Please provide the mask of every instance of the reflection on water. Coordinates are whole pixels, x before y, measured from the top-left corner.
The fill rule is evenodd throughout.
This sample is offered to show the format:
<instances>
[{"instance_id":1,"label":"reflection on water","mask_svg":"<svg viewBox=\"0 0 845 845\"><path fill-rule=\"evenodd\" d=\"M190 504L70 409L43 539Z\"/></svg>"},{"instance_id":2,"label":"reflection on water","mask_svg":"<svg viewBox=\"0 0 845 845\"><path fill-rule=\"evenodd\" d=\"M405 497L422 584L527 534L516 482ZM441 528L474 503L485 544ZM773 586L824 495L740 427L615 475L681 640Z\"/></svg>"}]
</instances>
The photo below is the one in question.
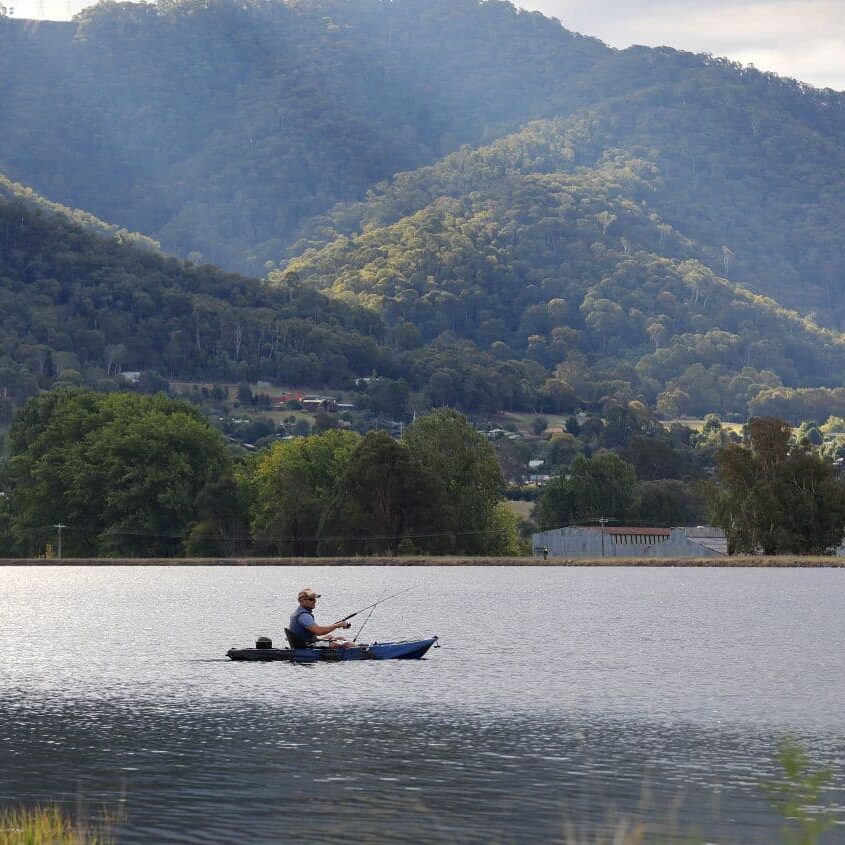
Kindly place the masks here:
<instances>
[{"instance_id":1,"label":"reflection on water","mask_svg":"<svg viewBox=\"0 0 845 845\"><path fill-rule=\"evenodd\" d=\"M301 834L309 841L330 841L351 834L359 841L489 841L495 831L500 841L549 840L562 835L568 819L597 831L618 816L676 825L679 830L703 829L718 842L770 842L774 820L757 788L760 781L774 776L771 735L600 719L496 719L432 709L409 711L394 707L350 713L330 705L321 713L309 710L302 715L271 705L167 708L144 705L43 701L37 706L6 701L7 728L0 742L3 762L0 795L33 801L62 796L73 800L80 790L91 806L112 802L124 788L128 820L119 832L124 842L288 841ZM829 760L842 751L842 744L815 741L814 754Z\"/></svg>"},{"instance_id":2,"label":"reflection on water","mask_svg":"<svg viewBox=\"0 0 845 845\"><path fill-rule=\"evenodd\" d=\"M376 842L488 842L561 841L568 821L596 832L621 815L687 831L697 826L711 842L770 843L779 823L766 806L758 783L774 776L775 739L786 730L798 736L816 761L840 769L826 799L845 816L845 761L843 572L602 570L430 570L423 588L377 610L366 631L375 638L438 632L445 646L421 663L328 664L312 666L234 664L218 658L232 644L246 645L258 632L278 637L296 589L306 583L322 588L321 616L330 620L421 577L421 572L376 569L94 570L0 570L0 803L84 797L90 807L126 798L127 822L119 828L120 842L335 842L342 838ZM842 826L823 841L845 841Z\"/></svg>"}]
</instances>

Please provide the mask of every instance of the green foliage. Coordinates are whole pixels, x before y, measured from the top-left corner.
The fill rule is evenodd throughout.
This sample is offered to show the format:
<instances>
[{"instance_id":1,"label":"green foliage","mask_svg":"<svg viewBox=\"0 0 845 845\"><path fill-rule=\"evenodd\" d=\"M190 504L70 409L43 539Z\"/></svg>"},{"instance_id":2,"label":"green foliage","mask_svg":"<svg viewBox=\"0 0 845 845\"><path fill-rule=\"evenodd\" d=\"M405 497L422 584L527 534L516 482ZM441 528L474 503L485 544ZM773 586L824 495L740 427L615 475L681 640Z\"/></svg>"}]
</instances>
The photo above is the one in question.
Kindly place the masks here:
<instances>
[{"instance_id":1,"label":"green foliage","mask_svg":"<svg viewBox=\"0 0 845 845\"><path fill-rule=\"evenodd\" d=\"M783 830L784 845L817 845L822 835L834 826L835 820L830 812L818 809L824 788L831 780L833 773L830 769L813 768L805 751L795 739L788 737L780 741L777 758L782 770L780 779L761 784L771 804L780 815L789 821L789 826Z\"/></svg>"},{"instance_id":2,"label":"green foliage","mask_svg":"<svg viewBox=\"0 0 845 845\"><path fill-rule=\"evenodd\" d=\"M406 429L403 439L412 456L442 491L439 520L450 537L453 552L457 554L494 554L500 545L497 529L491 530L496 508L504 493L504 478L494 450L485 437L474 430L464 415L450 409L439 409L426 416L419 418Z\"/></svg>"},{"instance_id":3,"label":"green foliage","mask_svg":"<svg viewBox=\"0 0 845 845\"><path fill-rule=\"evenodd\" d=\"M190 557L235 557L246 553L250 550L249 487L234 475L210 481L199 493L196 500L196 512L198 521L193 525L185 543L186 555Z\"/></svg>"},{"instance_id":4,"label":"green foliage","mask_svg":"<svg viewBox=\"0 0 845 845\"><path fill-rule=\"evenodd\" d=\"M636 480L635 469L612 452L602 451L589 458L580 454L573 460L570 476L553 478L546 486L535 508L534 518L542 531L600 517L606 517L622 522L631 508Z\"/></svg>"},{"instance_id":5,"label":"green foliage","mask_svg":"<svg viewBox=\"0 0 845 845\"><path fill-rule=\"evenodd\" d=\"M820 329L815 323L719 275L725 269L710 260L707 248L674 230L668 241L660 210L649 203L661 193L664 177L652 160L616 150L597 152L584 139L585 125L561 120L535 124L479 150L456 153L434 166L398 176L362 203L337 210L317 226L323 243L291 261L286 272L344 302L354 301L381 314L389 327L415 324L425 340L458 335L501 362L533 360L540 370L529 382L535 410L561 413L611 401L621 409L638 400L668 416L701 415L713 410L743 414L762 403L780 402L792 414L809 404L835 412L844 389L837 386L845 364L845 343L838 332ZM488 397L462 395L448 362L431 372L426 390L429 402L487 410ZM525 406L524 389L495 397L501 407ZM602 208L614 210L614 224L605 230L595 218ZM811 380L832 383L830 388L804 387ZM624 226L624 245L614 232ZM285 273L270 274L281 282Z\"/></svg>"},{"instance_id":6,"label":"green foliage","mask_svg":"<svg viewBox=\"0 0 845 845\"><path fill-rule=\"evenodd\" d=\"M832 466L805 443L790 444L791 428L778 419L753 418L748 425L749 445L729 444L717 452L717 482L710 492L713 522L724 530L727 537L729 554L742 553L755 554L760 550L769 555L783 553L806 554L826 554L839 545L845 533L845 487L834 474Z\"/></svg>"},{"instance_id":7,"label":"green foliage","mask_svg":"<svg viewBox=\"0 0 845 845\"><path fill-rule=\"evenodd\" d=\"M320 524L320 553L324 555L393 553L401 546L406 553L411 546L425 549L437 544L436 523L443 503L437 481L404 443L395 441L384 432L370 432L356 447Z\"/></svg>"},{"instance_id":8,"label":"green foliage","mask_svg":"<svg viewBox=\"0 0 845 845\"><path fill-rule=\"evenodd\" d=\"M530 542L530 536L522 536L520 518L506 502L499 502L494 510L491 518L489 530L489 549L488 554L511 557L527 556L531 553Z\"/></svg>"},{"instance_id":9,"label":"green foliage","mask_svg":"<svg viewBox=\"0 0 845 845\"><path fill-rule=\"evenodd\" d=\"M65 555L173 555L180 551L190 526L197 520L199 495L232 473L232 465L222 437L191 406L164 398L118 393L103 395L82 390L60 389L29 401L20 412L10 432L10 456L4 469L9 529L20 550L27 554L54 537L53 525L61 522L70 526L65 541Z\"/></svg>"},{"instance_id":10,"label":"green foliage","mask_svg":"<svg viewBox=\"0 0 845 845\"><path fill-rule=\"evenodd\" d=\"M7 807L0 811L0 845L113 845L116 841L113 829L116 823L121 820L121 815L104 810L102 816L92 824L82 819L73 819L57 803L29 808L25 807Z\"/></svg>"},{"instance_id":11,"label":"green foliage","mask_svg":"<svg viewBox=\"0 0 845 845\"><path fill-rule=\"evenodd\" d=\"M206 267L198 268L86 233L58 216L49 216L0 200L0 396L20 402L57 378L63 383L95 382L127 370L144 371L137 389L150 393L167 388L160 372L183 378L215 378L240 381L257 380L258 376L294 383L346 384L355 375L390 366L389 353L376 342L383 332L378 318L297 286L272 287Z\"/></svg>"},{"instance_id":12,"label":"green foliage","mask_svg":"<svg viewBox=\"0 0 845 845\"><path fill-rule=\"evenodd\" d=\"M283 555L305 556L317 554L323 515L333 497L360 440L359 435L347 431L331 430L324 433L275 444L256 464L254 478L255 496L252 526L258 546Z\"/></svg>"},{"instance_id":13,"label":"green foliage","mask_svg":"<svg viewBox=\"0 0 845 845\"><path fill-rule=\"evenodd\" d=\"M405 0L398 2L326 0L280 3L181 0L137 6L108 2L86 9L71 22L50 27L53 37L9 25L0 32L0 77L7 81L0 97L0 134L4 139L0 168L62 202L154 236L170 251L253 273L281 257L307 218L332 208L340 200L357 198L381 180L541 116L567 111L583 100L570 77L610 52L596 41L576 36L539 15L525 14L508 3L479 3L474 0ZM50 63L38 59L49 50Z\"/></svg>"},{"instance_id":14,"label":"green foliage","mask_svg":"<svg viewBox=\"0 0 845 845\"><path fill-rule=\"evenodd\" d=\"M30 186L0 178L0 392L8 381L16 404L49 384L89 384L107 391L120 370L156 371L161 378L208 378L349 387L355 376L381 376L366 398L370 413L404 420L413 409L450 406L485 415L514 408L549 415L640 403L668 417L705 414L776 415L793 422L845 415L845 297L841 297L845 254L837 227L845 194L844 97L716 59L660 48L616 51L508 3L473 0L303 0L282 3L178 0L151 5L101 4L47 29L6 19L0 32L0 169ZM608 418L604 447L618 448L633 435L625 421ZM204 261L268 276L268 282L254 283L216 271ZM158 242L191 260L161 259ZM143 389L162 388L152 375Z\"/></svg>"},{"instance_id":15,"label":"green foliage","mask_svg":"<svg viewBox=\"0 0 845 845\"><path fill-rule=\"evenodd\" d=\"M531 430L535 435L539 436L545 432L548 427L548 421L545 417L539 416L533 419L531 423Z\"/></svg>"}]
</instances>

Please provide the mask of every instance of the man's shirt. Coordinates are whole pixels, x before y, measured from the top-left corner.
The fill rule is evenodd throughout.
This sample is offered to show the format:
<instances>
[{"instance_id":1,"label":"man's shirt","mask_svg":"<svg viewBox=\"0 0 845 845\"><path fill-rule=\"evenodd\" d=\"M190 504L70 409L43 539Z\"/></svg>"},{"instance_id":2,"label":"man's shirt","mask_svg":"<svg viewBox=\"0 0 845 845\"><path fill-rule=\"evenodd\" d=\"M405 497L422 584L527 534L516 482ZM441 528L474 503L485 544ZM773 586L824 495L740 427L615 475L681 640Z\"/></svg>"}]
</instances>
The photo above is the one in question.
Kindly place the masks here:
<instances>
[{"instance_id":1,"label":"man's shirt","mask_svg":"<svg viewBox=\"0 0 845 845\"><path fill-rule=\"evenodd\" d=\"M307 629L308 627L317 624L312 612L300 606L293 612L290 618L289 629L295 636L309 643L314 642L318 637Z\"/></svg>"}]
</instances>

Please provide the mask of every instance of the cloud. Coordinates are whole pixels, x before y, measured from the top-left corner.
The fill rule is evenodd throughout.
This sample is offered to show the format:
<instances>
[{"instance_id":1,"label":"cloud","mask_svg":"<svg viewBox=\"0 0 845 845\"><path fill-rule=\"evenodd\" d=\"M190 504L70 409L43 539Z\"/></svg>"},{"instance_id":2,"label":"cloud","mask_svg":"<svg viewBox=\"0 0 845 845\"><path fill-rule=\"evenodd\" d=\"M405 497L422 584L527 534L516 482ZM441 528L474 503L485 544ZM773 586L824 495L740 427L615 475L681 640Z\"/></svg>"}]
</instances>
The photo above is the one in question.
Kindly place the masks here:
<instances>
[{"instance_id":1,"label":"cloud","mask_svg":"<svg viewBox=\"0 0 845 845\"><path fill-rule=\"evenodd\" d=\"M845 90L845 19L841 0L648 0L641 2L626 0L594 0L589 4L574 0L519 0L519 5L559 18L567 28L600 38L613 46L623 48L635 43L650 46L666 45L677 48L723 56L819 86Z\"/></svg>"}]
</instances>

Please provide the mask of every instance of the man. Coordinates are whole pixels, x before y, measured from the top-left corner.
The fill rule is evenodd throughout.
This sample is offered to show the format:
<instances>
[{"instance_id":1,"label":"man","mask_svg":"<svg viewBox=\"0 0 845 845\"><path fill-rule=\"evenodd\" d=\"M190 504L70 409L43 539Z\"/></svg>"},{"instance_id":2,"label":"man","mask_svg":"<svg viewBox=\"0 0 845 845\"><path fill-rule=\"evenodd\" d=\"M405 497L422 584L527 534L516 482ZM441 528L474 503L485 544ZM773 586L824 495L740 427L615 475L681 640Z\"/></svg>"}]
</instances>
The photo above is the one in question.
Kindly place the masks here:
<instances>
[{"instance_id":1,"label":"man","mask_svg":"<svg viewBox=\"0 0 845 845\"><path fill-rule=\"evenodd\" d=\"M294 640L302 643L306 646L312 646L322 638L329 642L331 648L347 648L354 644L342 637L332 637L332 632L338 629L347 629L351 627L351 623L347 621L342 621L329 625L317 625L314 615L317 599L321 597L312 588L303 588L298 594L298 607L290 616L289 630L293 634Z\"/></svg>"}]
</instances>

